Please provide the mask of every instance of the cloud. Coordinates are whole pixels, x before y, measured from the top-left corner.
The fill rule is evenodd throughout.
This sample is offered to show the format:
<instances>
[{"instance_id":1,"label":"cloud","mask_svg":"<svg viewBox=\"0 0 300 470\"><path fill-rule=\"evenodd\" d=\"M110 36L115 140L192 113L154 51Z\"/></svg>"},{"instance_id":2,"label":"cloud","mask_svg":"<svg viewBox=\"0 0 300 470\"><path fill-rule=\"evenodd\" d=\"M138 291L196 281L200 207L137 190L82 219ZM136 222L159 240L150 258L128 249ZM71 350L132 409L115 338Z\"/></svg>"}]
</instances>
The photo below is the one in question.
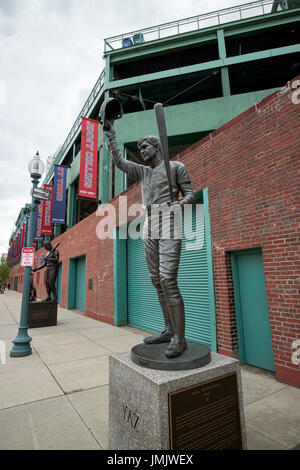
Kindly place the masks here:
<instances>
[{"instance_id":1,"label":"cloud","mask_svg":"<svg viewBox=\"0 0 300 470\"><path fill-rule=\"evenodd\" d=\"M7 16L11 17L17 14L18 9L18 5L19 1L17 0L1 0L0 5L0 15L2 13Z\"/></svg>"}]
</instances>

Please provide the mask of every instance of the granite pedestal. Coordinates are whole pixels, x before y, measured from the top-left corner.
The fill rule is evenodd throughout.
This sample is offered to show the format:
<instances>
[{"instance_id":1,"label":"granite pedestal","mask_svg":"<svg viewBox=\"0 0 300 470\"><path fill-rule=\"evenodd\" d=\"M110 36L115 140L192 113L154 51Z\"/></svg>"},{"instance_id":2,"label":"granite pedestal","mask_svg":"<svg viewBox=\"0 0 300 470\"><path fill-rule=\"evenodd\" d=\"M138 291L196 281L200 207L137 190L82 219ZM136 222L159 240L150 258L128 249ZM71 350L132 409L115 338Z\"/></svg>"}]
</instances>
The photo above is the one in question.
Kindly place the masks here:
<instances>
[{"instance_id":1,"label":"granite pedestal","mask_svg":"<svg viewBox=\"0 0 300 470\"><path fill-rule=\"evenodd\" d=\"M221 449L246 449L246 436L240 370L239 361L216 353L211 352L211 362L203 367L182 371L155 370L140 366L131 361L131 352L124 352L110 356L109 371L109 450L138 450Z\"/></svg>"},{"instance_id":2,"label":"granite pedestal","mask_svg":"<svg viewBox=\"0 0 300 470\"><path fill-rule=\"evenodd\" d=\"M33 301L29 302L28 311L28 327L30 328L51 326L55 326L57 323L57 301Z\"/></svg>"}]
</instances>

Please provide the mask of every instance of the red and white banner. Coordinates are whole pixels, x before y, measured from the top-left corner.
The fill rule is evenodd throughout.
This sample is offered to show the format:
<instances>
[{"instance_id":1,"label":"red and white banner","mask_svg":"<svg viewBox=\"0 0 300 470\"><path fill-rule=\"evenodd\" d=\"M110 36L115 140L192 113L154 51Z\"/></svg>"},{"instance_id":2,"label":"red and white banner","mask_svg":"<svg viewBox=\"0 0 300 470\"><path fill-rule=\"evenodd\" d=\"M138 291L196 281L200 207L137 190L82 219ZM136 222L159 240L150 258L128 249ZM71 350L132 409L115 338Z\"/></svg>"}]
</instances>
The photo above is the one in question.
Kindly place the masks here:
<instances>
[{"instance_id":1,"label":"red and white banner","mask_svg":"<svg viewBox=\"0 0 300 470\"><path fill-rule=\"evenodd\" d=\"M97 190L98 159L98 134L99 122L94 120L82 117L81 147L80 169L79 184L78 196L95 199L98 199Z\"/></svg>"},{"instance_id":2,"label":"red and white banner","mask_svg":"<svg viewBox=\"0 0 300 470\"><path fill-rule=\"evenodd\" d=\"M44 184L44 189L52 190L51 191L51 196L49 200L43 200L42 203L42 219L41 234L49 234L51 235L53 231L52 220L52 216L53 194L53 186L51 185Z\"/></svg>"},{"instance_id":3,"label":"red and white banner","mask_svg":"<svg viewBox=\"0 0 300 470\"><path fill-rule=\"evenodd\" d=\"M16 257L18 259L20 259L21 255L21 249L20 251L21 245L20 246L21 240L21 236L19 231L17 237L17 242Z\"/></svg>"},{"instance_id":4,"label":"red and white banner","mask_svg":"<svg viewBox=\"0 0 300 470\"><path fill-rule=\"evenodd\" d=\"M24 247L25 243L26 225L26 222L23 223L22 234L21 247L21 251Z\"/></svg>"}]
</instances>

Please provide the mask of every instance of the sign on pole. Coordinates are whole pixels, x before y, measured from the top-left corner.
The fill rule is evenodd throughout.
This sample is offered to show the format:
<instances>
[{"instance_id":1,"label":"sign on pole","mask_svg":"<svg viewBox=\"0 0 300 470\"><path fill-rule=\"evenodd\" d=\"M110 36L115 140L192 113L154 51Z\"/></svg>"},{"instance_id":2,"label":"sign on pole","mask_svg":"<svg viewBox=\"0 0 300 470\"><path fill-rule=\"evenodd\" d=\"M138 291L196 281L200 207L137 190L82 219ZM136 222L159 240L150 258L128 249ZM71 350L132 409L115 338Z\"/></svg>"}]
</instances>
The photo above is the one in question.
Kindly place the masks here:
<instances>
[{"instance_id":1,"label":"sign on pole","mask_svg":"<svg viewBox=\"0 0 300 470\"><path fill-rule=\"evenodd\" d=\"M32 267L33 266L34 258L34 248L32 247L25 247L22 249L21 266L28 266Z\"/></svg>"},{"instance_id":2,"label":"sign on pole","mask_svg":"<svg viewBox=\"0 0 300 470\"><path fill-rule=\"evenodd\" d=\"M32 196L35 198L45 200L49 200L51 197L51 191L43 188L39 188L37 187L32 190Z\"/></svg>"}]
</instances>

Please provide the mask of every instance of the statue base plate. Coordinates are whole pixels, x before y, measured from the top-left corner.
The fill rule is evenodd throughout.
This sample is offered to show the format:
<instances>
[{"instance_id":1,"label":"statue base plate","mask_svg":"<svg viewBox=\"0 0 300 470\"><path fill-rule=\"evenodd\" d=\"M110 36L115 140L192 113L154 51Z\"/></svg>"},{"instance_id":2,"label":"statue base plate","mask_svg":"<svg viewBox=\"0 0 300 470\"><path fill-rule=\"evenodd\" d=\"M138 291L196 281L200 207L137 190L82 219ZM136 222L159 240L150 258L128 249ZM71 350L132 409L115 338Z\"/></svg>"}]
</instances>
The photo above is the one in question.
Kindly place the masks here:
<instances>
[{"instance_id":1,"label":"statue base plate","mask_svg":"<svg viewBox=\"0 0 300 470\"><path fill-rule=\"evenodd\" d=\"M28 328L55 326L57 323L57 301L32 301L34 302L29 302L28 307Z\"/></svg>"},{"instance_id":2,"label":"statue base plate","mask_svg":"<svg viewBox=\"0 0 300 470\"><path fill-rule=\"evenodd\" d=\"M180 356L172 358L166 358L165 353L169 343L149 344L142 343L135 346L131 349L131 360L136 364L150 369L174 371L196 369L204 366L211 362L211 358L210 349L205 345L195 342L187 341L187 348Z\"/></svg>"}]
</instances>

